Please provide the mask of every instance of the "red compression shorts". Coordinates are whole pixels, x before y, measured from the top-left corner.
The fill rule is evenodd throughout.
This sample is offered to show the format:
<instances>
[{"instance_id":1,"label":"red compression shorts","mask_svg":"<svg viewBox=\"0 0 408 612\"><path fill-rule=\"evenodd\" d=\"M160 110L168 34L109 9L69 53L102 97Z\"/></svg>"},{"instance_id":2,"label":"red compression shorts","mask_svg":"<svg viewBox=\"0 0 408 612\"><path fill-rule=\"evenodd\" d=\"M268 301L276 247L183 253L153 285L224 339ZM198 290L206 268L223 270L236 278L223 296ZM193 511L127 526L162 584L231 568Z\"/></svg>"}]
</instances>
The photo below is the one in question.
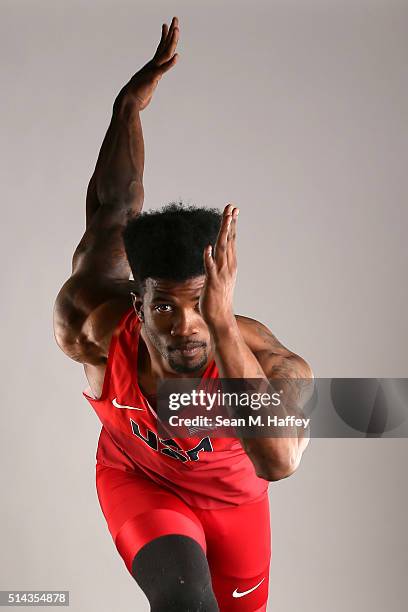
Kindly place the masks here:
<instances>
[{"instance_id":1,"label":"red compression shorts","mask_svg":"<svg viewBox=\"0 0 408 612\"><path fill-rule=\"evenodd\" d=\"M200 544L206 554L211 574L213 590L221 612L265 612L268 594L269 568L271 553L271 540L268 496L254 503L211 510L187 506L185 502L173 492L158 485L141 472L131 472L96 464L96 482L99 501L113 540L130 573L134 557L142 547L152 540L164 535L179 534L191 537Z\"/></svg>"}]
</instances>

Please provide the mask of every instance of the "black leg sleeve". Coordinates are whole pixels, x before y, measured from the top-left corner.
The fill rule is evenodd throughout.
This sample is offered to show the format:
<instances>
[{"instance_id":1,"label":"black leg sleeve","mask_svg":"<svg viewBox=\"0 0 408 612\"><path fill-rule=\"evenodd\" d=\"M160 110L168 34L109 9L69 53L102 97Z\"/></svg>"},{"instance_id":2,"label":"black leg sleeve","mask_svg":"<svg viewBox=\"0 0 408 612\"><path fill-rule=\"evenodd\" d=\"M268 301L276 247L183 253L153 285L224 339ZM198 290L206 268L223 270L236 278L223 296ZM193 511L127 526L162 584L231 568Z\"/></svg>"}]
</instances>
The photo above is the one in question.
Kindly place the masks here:
<instances>
[{"instance_id":1,"label":"black leg sleeve","mask_svg":"<svg viewBox=\"0 0 408 612\"><path fill-rule=\"evenodd\" d=\"M132 574L150 602L152 612L218 612L219 608L212 589L210 572L207 560L202 547L193 539L183 535L166 535L155 539L148 543L138 552L133 561L132 568Z\"/></svg>"}]
</instances>

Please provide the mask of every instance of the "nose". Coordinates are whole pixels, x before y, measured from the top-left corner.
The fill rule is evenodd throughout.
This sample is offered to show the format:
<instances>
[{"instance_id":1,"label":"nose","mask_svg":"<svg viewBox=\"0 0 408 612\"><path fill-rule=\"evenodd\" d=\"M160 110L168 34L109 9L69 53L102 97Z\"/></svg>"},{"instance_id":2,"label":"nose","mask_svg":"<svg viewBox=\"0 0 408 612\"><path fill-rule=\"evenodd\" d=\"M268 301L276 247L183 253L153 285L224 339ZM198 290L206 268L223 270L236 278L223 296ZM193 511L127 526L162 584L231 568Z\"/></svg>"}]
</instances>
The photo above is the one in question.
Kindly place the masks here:
<instances>
[{"instance_id":1,"label":"nose","mask_svg":"<svg viewBox=\"0 0 408 612\"><path fill-rule=\"evenodd\" d=\"M187 337L192 335L198 333L197 319L192 313L184 312L179 312L176 318L173 323L171 331L171 336L180 336Z\"/></svg>"}]
</instances>

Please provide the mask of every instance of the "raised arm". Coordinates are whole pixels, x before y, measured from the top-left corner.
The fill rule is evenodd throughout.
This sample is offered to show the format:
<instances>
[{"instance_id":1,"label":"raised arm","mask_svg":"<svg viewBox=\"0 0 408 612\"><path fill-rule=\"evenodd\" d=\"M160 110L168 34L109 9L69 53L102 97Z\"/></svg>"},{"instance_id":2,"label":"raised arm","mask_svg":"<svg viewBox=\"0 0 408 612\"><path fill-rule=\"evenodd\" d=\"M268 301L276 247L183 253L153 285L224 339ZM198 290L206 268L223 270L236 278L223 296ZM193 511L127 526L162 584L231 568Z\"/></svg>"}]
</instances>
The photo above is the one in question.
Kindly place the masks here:
<instances>
[{"instance_id":1,"label":"raised arm","mask_svg":"<svg viewBox=\"0 0 408 612\"><path fill-rule=\"evenodd\" d=\"M122 231L130 217L140 214L143 204L144 145L140 114L150 102L158 83L163 75L174 66L177 60L176 48L179 34L178 19L173 17L170 27L163 23L161 38L154 57L132 77L119 93L114 103L111 121L101 147L96 166L88 187L86 202L86 230L73 256L71 276L62 287L56 299L54 311L54 331L56 340L61 349L73 359L86 364L99 365L104 363L111 334L123 311L131 305L130 292L134 287L134 282L129 280L130 269L126 259L122 238Z\"/></svg>"}]
</instances>

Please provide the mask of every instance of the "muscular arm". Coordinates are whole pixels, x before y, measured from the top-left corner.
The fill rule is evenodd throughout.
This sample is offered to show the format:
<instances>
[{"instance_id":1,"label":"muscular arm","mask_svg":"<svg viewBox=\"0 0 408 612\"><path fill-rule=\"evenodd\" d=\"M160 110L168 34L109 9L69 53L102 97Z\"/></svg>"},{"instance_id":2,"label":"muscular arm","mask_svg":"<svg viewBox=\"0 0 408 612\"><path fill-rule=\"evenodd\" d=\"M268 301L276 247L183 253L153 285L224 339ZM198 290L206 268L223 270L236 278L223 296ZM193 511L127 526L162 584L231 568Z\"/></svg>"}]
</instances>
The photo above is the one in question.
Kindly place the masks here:
<instances>
[{"instance_id":1,"label":"muscular arm","mask_svg":"<svg viewBox=\"0 0 408 612\"><path fill-rule=\"evenodd\" d=\"M221 227L213 258L210 250L206 249L204 260L206 271L206 281L200 301L200 308L210 330L215 350L215 360L221 376L225 378L260 379L258 392L274 393L267 379L279 379L279 387L283 389L281 405L273 412L279 417L284 417L296 410L299 400L299 379L314 378L311 369L303 359L282 346L266 327L255 321L240 316L237 321L232 309L232 297L237 271L235 245L237 210L230 205L225 208ZM277 480L288 476L295 471L299 464L302 454L309 442L304 429L289 428L288 437L277 437L241 438L243 446L253 463L258 475L268 480Z\"/></svg>"},{"instance_id":2,"label":"muscular arm","mask_svg":"<svg viewBox=\"0 0 408 612\"><path fill-rule=\"evenodd\" d=\"M303 417L301 408L310 396L313 376L311 368L303 358L284 347L270 331L267 327L258 322L246 317L238 317L237 325L232 327L229 333L223 335L216 344L220 363L225 378L262 378L266 382L260 384L259 391L270 393L281 390L282 404L273 408L273 414L280 418L285 418L288 414ZM288 433L290 437L260 438L242 438L243 446L253 461L258 474L268 480L276 480L290 476L298 468L303 453L309 442L309 435L303 427L292 427ZM272 389L268 381L277 383ZM240 374L245 371L245 376Z\"/></svg>"},{"instance_id":3,"label":"muscular arm","mask_svg":"<svg viewBox=\"0 0 408 612\"><path fill-rule=\"evenodd\" d=\"M63 351L76 361L97 366L105 363L111 334L124 310L131 306L130 291L135 290L135 283L129 280L130 270L125 254L121 233L130 218L140 213L143 203L144 146L140 113L149 103L160 79L176 62L178 55L174 53L178 39L178 20L174 18L170 27L163 25L161 39L154 56L121 90L114 103L111 121L101 147L95 169L88 186L86 204L86 230L73 256L71 277L64 284L57 297L54 310L54 329L56 341Z\"/></svg>"},{"instance_id":4,"label":"muscular arm","mask_svg":"<svg viewBox=\"0 0 408 612\"><path fill-rule=\"evenodd\" d=\"M113 313L109 318L104 317L114 304L129 303L129 292L133 284L129 279L130 270L125 255L121 234L129 218L141 211L143 204L143 175L144 153L142 129L138 110L130 105L124 96L116 100L110 125L102 145L94 173L89 184L87 196L87 223L86 230L73 256L71 276L63 286L57 297L54 314L54 326L57 343L73 359L95 365L102 363L104 340L109 334L109 329L118 317Z\"/></svg>"}]
</instances>

